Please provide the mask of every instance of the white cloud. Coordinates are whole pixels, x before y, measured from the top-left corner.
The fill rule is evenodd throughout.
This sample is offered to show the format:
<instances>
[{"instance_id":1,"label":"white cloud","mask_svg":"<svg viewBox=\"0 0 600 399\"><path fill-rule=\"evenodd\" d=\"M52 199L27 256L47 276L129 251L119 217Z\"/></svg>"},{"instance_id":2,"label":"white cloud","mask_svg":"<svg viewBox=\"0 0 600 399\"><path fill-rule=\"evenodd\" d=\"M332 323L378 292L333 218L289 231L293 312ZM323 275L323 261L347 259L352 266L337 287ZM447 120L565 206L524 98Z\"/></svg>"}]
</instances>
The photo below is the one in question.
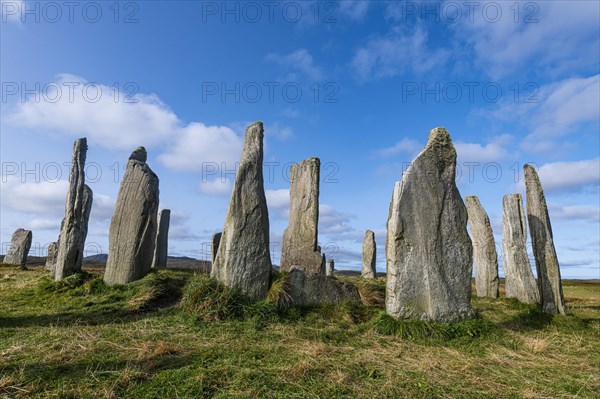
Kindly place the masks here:
<instances>
[{"instance_id":1,"label":"white cloud","mask_svg":"<svg viewBox=\"0 0 600 399\"><path fill-rule=\"evenodd\" d=\"M10 176L3 176L2 182L0 182L0 196L2 199L2 207L15 211L23 213L44 215L44 217L51 216L63 216L64 214L66 196L68 187L68 181L62 180L55 182L49 182L43 181L39 183L29 182L20 182L17 178Z\"/></svg>"},{"instance_id":2,"label":"white cloud","mask_svg":"<svg viewBox=\"0 0 600 399\"><path fill-rule=\"evenodd\" d=\"M571 220L582 220L594 223L598 223L600 220L600 207L588 205L576 205L564 206L550 203L548 206L551 218L555 218Z\"/></svg>"},{"instance_id":3,"label":"white cloud","mask_svg":"<svg viewBox=\"0 0 600 399\"><path fill-rule=\"evenodd\" d=\"M230 194L233 186L229 178L217 178L216 179L210 180L200 183L199 188L201 192L209 195L226 196Z\"/></svg>"},{"instance_id":4,"label":"white cloud","mask_svg":"<svg viewBox=\"0 0 600 399\"><path fill-rule=\"evenodd\" d=\"M571 190L580 190L586 187L591 187L598 189L600 182L600 157L594 159L577 161L548 163L539 167L538 174L542 185L546 193L552 193ZM519 183L521 190L524 188L524 181Z\"/></svg>"},{"instance_id":5,"label":"white cloud","mask_svg":"<svg viewBox=\"0 0 600 399\"><path fill-rule=\"evenodd\" d=\"M418 27L411 32L405 30L400 27L395 27L387 36L370 39L367 44L356 51L352 63L356 75L359 80L369 80L393 77L407 72L420 75L445 65L450 54L448 50L431 48L428 44L428 35L425 29Z\"/></svg>"},{"instance_id":6,"label":"white cloud","mask_svg":"<svg viewBox=\"0 0 600 399\"><path fill-rule=\"evenodd\" d=\"M332 234L341 235L355 232L355 230L349 223L355 217L352 215L340 212L335 209L331 206L326 204L319 204L319 232L325 234Z\"/></svg>"},{"instance_id":7,"label":"white cloud","mask_svg":"<svg viewBox=\"0 0 600 399\"><path fill-rule=\"evenodd\" d=\"M57 218L53 219L34 218L27 223L27 228L36 231L53 231L57 232L60 230L61 220Z\"/></svg>"},{"instance_id":8,"label":"white cloud","mask_svg":"<svg viewBox=\"0 0 600 399\"><path fill-rule=\"evenodd\" d=\"M477 64L494 79L501 78L514 73L520 74L523 69L535 63L536 70L547 71L553 74L558 74L578 68L596 68L598 62L599 30L598 18L600 3L593 1L565 1L521 2L515 7L516 2L501 2L485 1L477 4L477 8L469 15L465 13L456 26L458 39L467 42L474 50ZM498 21L491 22L495 16L495 9L499 4L501 8L501 16ZM517 8L519 12L515 23L515 12Z\"/></svg>"},{"instance_id":9,"label":"white cloud","mask_svg":"<svg viewBox=\"0 0 600 399\"><path fill-rule=\"evenodd\" d=\"M455 142L455 147L457 152L458 162L462 164L466 162L494 162L505 158L509 156L509 152L505 146L512 141L512 137L508 135L501 135L492 138L487 144L483 145L479 143L467 143L460 141Z\"/></svg>"},{"instance_id":10,"label":"white cloud","mask_svg":"<svg viewBox=\"0 0 600 399\"><path fill-rule=\"evenodd\" d=\"M21 18L22 12L25 8L25 1L21 0L0 0L0 23L4 23L7 22L21 24L22 22Z\"/></svg>"},{"instance_id":11,"label":"white cloud","mask_svg":"<svg viewBox=\"0 0 600 399\"><path fill-rule=\"evenodd\" d=\"M346 16L353 20L358 21L363 20L366 16L370 7L371 2L366 0L355 0L351 1L339 1L339 14L342 16Z\"/></svg>"},{"instance_id":12,"label":"white cloud","mask_svg":"<svg viewBox=\"0 0 600 399\"><path fill-rule=\"evenodd\" d=\"M116 201L117 200L107 195L93 193L92 212L91 210L90 219L96 221L110 221L114 212Z\"/></svg>"},{"instance_id":13,"label":"white cloud","mask_svg":"<svg viewBox=\"0 0 600 399\"><path fill-rule=\"evenodd\" d=\"M278 189L274 190L265 190L265 194L267 202L269 208L269 212L270 216L274 216L277 218L285 220L289 220L289 208L290 204L289 189Z\"/></svg>"},{"instance_id":14,"label":"white cloud","mask_svg":"<svg viewBox=\"0 0 600 399\"><path fill-rule=\"evenodd\" d=\"M413 139L407 138L405 137L399 141L394 145L390 147L381 149L377 151L378 156L389 157L395 155L399 153L404 153L410 156L416 156L423 147L424 145Z\"/></svg>"},{"instance_id":15,"label":"white cloud","mask_svg":"<svg viewBox=\"0 0 600 399\"><path fill-rule=\"evenodd\" d=\"M287 55L280 55L272 53L268 54L266 58L268 60L302 73L312 80L319 80L323 77L323 73L319 67L315 65L312 55L305 49L299 49Z\"/></svg>"}]
</instances>

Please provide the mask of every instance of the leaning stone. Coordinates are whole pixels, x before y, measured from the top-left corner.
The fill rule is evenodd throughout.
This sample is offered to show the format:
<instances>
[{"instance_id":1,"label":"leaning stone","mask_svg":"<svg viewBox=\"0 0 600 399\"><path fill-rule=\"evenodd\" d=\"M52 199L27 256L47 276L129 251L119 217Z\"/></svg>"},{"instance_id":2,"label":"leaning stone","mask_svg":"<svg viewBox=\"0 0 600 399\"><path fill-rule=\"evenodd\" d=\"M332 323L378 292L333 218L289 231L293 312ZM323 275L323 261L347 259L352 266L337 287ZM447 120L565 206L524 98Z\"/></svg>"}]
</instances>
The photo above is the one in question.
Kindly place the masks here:
<instances>
[{"instance_id":1,"label":"leaning stone","mask_svg":"<svg viewBox=\"0 0 600 399\"><path fill-rule=\"evenodd\" d=\"M333 277L334 275L335 266L334 261L332 258L331 260L327 261L326 266L326 276L329 277Z\"/></svg>"},{"instance_id":2,"label":"leaning stone","mask_svg":"<svg viewBox=\"0 0 600 399\"><path fill-rule=\"evenodd\" d=\"M318 234L319 198L320 160L313 157L293 165L290 171L290 215L288 227L284 230L280 266L282 271L289 271L293 264L310 273L323 273L323 258L317 245Z\"/></svg>"},{"instance_id":3,"label":"leaning stone","mask_svg":"<svg viewBox=\"0 0 600 399\"><path fill-rule=\"evenodd\" d=\"M88 225L93 199L92 190L85 183L85 164L87 152L87 138L82 138L75 141L69 178L69 188L67 194L64 219L61 224L61 230L58 241L58 246L54 271L54 277L57 281L81 270L84 254L85 242L87 235Z\"/></svg>"},{"instance_id":4,"label":"leaning stone","mask_svg":"<svg viewBox=\"0 0 600 399\"><path fill-rule=\"evenodd\" d=\"M527 252L526 243L527 231L525 215L523 208L522 197L518 194L509 194L504 196L503 201L503 267L505 275L505 285L506 297L510 297L515 298L525 303L539 303L540 299L538 290L532 270Z\"/></svg>"},{"instance_id":5,"label":"leaning stone","mask_svg":"<svg viewBox=\"0 0 600 399\"><path fill-rule=\"evenodd\" d=\"M376 277L376 245L374 232L370 230L366 230L362 246L362 271L361 276L362 278L371 279Z\"/></svg>"},{"instance_id":6,"label":"leaning stone","mask_svg":"<svg viewBox=\"0 0 600 399\"><path fill-rule=\"evenodd\" d=\"M128 283L143 278L151 269L153 259L157 228L157 214L159 202L159 180L157 176L145 162L147 158L145 147L138 147L130 157L119 191L115 208L110 227L109 238L109 250L104 280L107 285Z\"/></svg>"},{"instance_id":7,"label":"leaning stone","mask_svg":"<svg viewBox=\"0 0 600 399\"><path fill-rule=\"evenodd\" d=\"M167 267L168 247L168 234L169 230L170 218L171 211L168 209L162 209L158 216L158 227L155 246L152 268L158 269Z\"/></svg>"},{"instance_id":8,"label":"leaning stone","mask_svg":"<svg viewBox=\"0 0 600 399\"><path fill-rule=\"evenodd\" d=\"M18 265L24 268L32 241L32 231L19 228L13 233L10 246L3 260L3 264Z\"/></svg>"},{"instance_id":9,"label":"leaning stone","mask_svg":"<svg viewBox=\"0 0 600 399\"><path fill-rule=\"evenodd\" d=\"M237 289L253 300L262 300L267 296L272 267L269 249L269 221L267 204L264 191L263 172L263 143L264 131L262 122L257 122L248 127L232 193L218 250L211 272L211 276L229 287Z\"/></svg>"},{"instance_id":10,"label":"leaning stone","mask_svg":"<svg viewBox=\"0 0 600 399\"><path fill-rule=\"evenodd\" d=\"M211 246L211 253L212 259L211 257L212 262L214 262L217 254L221 239L223 233L219 232L213 235L211 241L212 245Z\"/></svg>"},{"instance_id":11,"label":"leaning stone","mask_svg":"<svg viewBox=\"0 0 600 399\"><path fill-rule=\"evenodd\" d=\"M541 304L544 312L552 314L565 314L567 310L563 293L560 269L553 240L553 234L545 197L537 171L530 165L524 165L527 205L527 215L538 278L537 282L539 287Z\"/></svg>"},{"instance_id":12,"label":"leaning stone","mask_svg":"<svg viewBox=\"0 0 600 399\"><path fill-rule=\"evenodd\" d=\"M56 263L56 259L58 247L58 242L53 242L48 245L47 253L47 257L45 267L46 270L50 271L51 275L54 276L55 272Z\"/></svg>"},{"instance_id":13,"label":"leaning stone","mask_svg":"<svg viewBox=\"0 0 600 399\"><path fill-rule=\"evenodd\" d=\"M286 277L286 285L290 299L292 304L299 306L329 304L335 304L344 302L361 303L359 292L354 285L330 278L320 274L308 273L301 269L294 266Z\"/></svg>"},{"instance_id":14,"label":"leaning stone","mask_svg":"<svg viewBox=\"0 0 600 399\"><path fill-rule=\"evenodd\" d=\"M475 276L477 295L480 297L488 297L497 298L499 294L498 260L495 242L489 217L479 200L477 196L466 196L465 201L468 213L468 222L470 229L472 238L474 257Z\"/></svg>"},{"instance_id":15,"label":"leaning stone","mask_svg":"<svg viewBox=\"0 0 600 399\"><path fill-rule=\"evenodd\" d=\"M426 147L412 162L400 182L395 184L387 225L386 253L387 261L386 305L387 313L396 318L415 318L427 321L452 322L475 316L471 304L472 245L467 230L467 211L455 183L456 153L448 132L443 128L434 128L430 133Z\"/></svg>"}]
</instances>

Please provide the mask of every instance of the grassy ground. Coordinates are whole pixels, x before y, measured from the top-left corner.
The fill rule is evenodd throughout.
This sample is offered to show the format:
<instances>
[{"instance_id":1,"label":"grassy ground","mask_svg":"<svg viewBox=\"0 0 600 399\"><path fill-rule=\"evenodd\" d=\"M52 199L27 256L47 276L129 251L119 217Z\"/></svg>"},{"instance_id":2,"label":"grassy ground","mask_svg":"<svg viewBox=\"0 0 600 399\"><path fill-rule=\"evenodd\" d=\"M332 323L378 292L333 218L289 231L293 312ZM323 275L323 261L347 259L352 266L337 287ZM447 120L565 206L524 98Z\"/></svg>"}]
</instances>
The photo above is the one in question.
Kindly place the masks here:
<instances>
[{"instance_id":1,"label":"grassy ground","mask_svg":"<svg viewBox=\"0 0 600 399\"><path fill-rule=\"evenodd\" d=\"M248 398L252 397L307 398L600 398L600 283L565 282L564 290L572 315L550 317L516 301L503 298L496 300L473 297L473 305L482 318L453 325L408 322L400 323L386 317L380 308L383 279L360 289L370 306L342 305L308 309L282 309L269 302L256 305L241 304L234 295L226 295L204 277L184 271L161 271L127 286L105 287L96 272L72 277L62 284L53 283L41 269L24 271L0 265L0 398Z\"/></svg>"}]
</instances>

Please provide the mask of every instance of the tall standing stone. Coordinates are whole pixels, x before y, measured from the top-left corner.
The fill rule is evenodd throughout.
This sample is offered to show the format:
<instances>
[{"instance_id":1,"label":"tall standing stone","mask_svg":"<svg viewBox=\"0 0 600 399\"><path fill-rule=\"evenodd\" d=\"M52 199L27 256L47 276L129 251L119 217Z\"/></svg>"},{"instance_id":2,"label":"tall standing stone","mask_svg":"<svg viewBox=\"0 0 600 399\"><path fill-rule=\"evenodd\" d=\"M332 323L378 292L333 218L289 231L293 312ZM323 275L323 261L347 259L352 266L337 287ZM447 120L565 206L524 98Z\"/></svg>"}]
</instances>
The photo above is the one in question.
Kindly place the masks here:
<instances>
[{"instance_id":1,"label":"tall standing stone","mask_svg":"<svg viewBox=\"0 0 600 399\"><path fill-rule=\"evenodd\" d=\"M332 277L334 276L335 264L333 259L331 259L327 261L326 266L326 276L328 277Z\"/></svg>"},{"instance_id":2,"label":"tall standing stone","mask_svg":"<svg viewBox=\"0 0 600 399\"><path fill-rule=\"evenodd\" d=\"M536 170L530 165L524 165L527 203L527 215L538 278L537 282L539 288L541 304L543 311L552 314L566 314L566 309L563 293L560 269L553 240L553 234L544 193Z\"/></svg>"},{"instance_id":3,"label":"tall standing stone","mask_svg":"<svg viewBox=\"0 0 600 399\"><path fill-rule=\"evenodd\" d=\"M162 209L158 216L158 226L156 238L154 254L152 268L158 269L167 267L168 247L168 234L169 230L170 218L171 211L168 209Z\"/></svg>"},{"instance_id":4,"label":"tall standing stone","mask_svg":"<svg viewBox=\"0 0 600 399\"><path fill-rule=\"evenodd\" d=\"M32 231L19 228L13 233L10 246L3 260L3 264L18 265L24 268L27 258L32 242Z\"/></svg>"},{"instance_id":5,"label":"tall standing stone","mask_svg":"<svg viewBox=\"0 0 600 399\"><path fill-rule=\"evenodd\" d=\"M387 263L386 306L387 313L396 318L416 318L427 321L456 321L475 316L471 304L472 245L467 230L467 211L455 182L456 160L457 155L448 132L443 128L431 129L426 147L413 161L402 177L402 181L395 184L387 225L386 251Z\"/></svg>"},{"instance_id":6,"label":"tall standing stone","mask_svg":"<svg viewBox=\"0 0 600 399\"><path fill-rule=\"evenodd\" d=\"M284 232L280 266L282 271L288 271L294 266L310 273L323 274L323 257L318 246L319 192L320 168L320 159L313 157L293 165L290 171L290 213L289 224Z\"/></svg>"},{"instance_id":7,"label":"tall standing stone","mask_svg":"<svg viewBox=\"0 0 600 399\"><path fill-rule=\"evenodd\" d=\"M503 267L505 275L505 289L507 297L513 297L525 303L540 303L539 294L534 275L533 274L527 252L526 243L527 232L526 221L521 195L517 194L509 194L504 196L503 201Z\"/></svg>"},{"instance_id":8,"label":"tall standing stone","mask_svg":"<svg viewBox=\"0 0 600 399\"><path fill-rule=\"evenodd\" d=\"M54 271L54 277L57 281L81 270L84 254L85 241L87 236L88 225L93 199L92 190L85 183L85 164L87 153L87 141L85 137L75 141L69 177L69 186L67 194L65 209L65 215L61 224L61 230L58 241L58 246Z\"/></svg>"},{"instance_id":9,"label":"tall standing stone","mask_svg":"<svg viewBox=\"0 0 600 399\"><path fill-rule=\"evenodd\" d=\"M147 155L145 147L139 147L130 156L123 179L121 183L114 212L109 230L109 250L104 280L107 285L129 283L145 276L151 269L154 254L157 226L157 214L159 202L159 179L146 163Z\"/></svg>"},{"instance_id":10,"label":"tall standing stone","mask_svg":"<svg viewBox=\"0 0 600 399\"><path fill-rule=\"evenodd\" d=\"M468 222L470 229L472 238L474 257L475 276L477 295L480 297L488 297L497 298L499 294L498 260L495 242L491 225L490 220L487 213L481 204L477 196L466 196L465 201L468 213Z\"/></svg>"},{"instance_id":11,"label":"tall standing stone","mask_svg":"<svg viewBox=\"0 0 600 399\"><path fill-rule=\"evenodd\" d=\"M370 230L366 230L362 246L362 270L361 277L369 279L376 277L376 245L374 232Z\"/></svg>"},{"instance_id":12,"label":"tall standing stone","mask_svg":"<svg viewBox=\"0 0 600 399\"><path fill-rule=\"evenodd\" d=\"M51 272L51 275L54 275L55 271L56 264L56 260L58 248L58 242L53 242L48 245L47 253L47 257L45 267L45 269Z\"/></svg>"},{"instance_id":13,"label":"tall standing stone","mask_svg":"<svg viewBox=\"0 0 600 399\"><path fill-rule=\"evenodd\" d=\"M263 143L264 131L262 122L257 122L247 127L243 149L233 189L217 254L211 272L211 276L229 287L238 289L247 296L254 300L264 299L268 293L270 276L272 267L269 249L269 221L267 204L264 190L263 173Z\"/></svg>"},{"instance_id":14,"label":"tall standing stone","mask_svg":"<svg viewBox=\"0 0 600 399\"><path fill-rule=\"evenodd\" d=\"M211 241L211 261L214 262L217 254L221 239L222 234L223 233L220 232L213 234Z\"/></svg>"}]
</instances>

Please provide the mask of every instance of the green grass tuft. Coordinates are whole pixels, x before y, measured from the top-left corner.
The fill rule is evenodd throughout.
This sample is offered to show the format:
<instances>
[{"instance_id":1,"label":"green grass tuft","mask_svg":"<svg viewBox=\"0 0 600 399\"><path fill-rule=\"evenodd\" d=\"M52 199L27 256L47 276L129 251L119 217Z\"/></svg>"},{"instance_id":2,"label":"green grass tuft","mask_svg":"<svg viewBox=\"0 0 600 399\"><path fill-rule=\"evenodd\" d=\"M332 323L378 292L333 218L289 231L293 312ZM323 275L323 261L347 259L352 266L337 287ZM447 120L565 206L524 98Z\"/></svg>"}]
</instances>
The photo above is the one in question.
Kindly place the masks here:
<instances>
[{"instance_id":1,"label":"green grass tuft","mask_svg":"<svg viewBox=\"0 0 600 399\"><path fill-rule=\"evenodd\" d=\"M230 320L242 318L244 314L244 308L250 302L237 290L228 288L216 280L205 274L198 274L189 281L184 289L181 304L182 309L194 315L205 322Z\"/></svg>"}]
</instances>

